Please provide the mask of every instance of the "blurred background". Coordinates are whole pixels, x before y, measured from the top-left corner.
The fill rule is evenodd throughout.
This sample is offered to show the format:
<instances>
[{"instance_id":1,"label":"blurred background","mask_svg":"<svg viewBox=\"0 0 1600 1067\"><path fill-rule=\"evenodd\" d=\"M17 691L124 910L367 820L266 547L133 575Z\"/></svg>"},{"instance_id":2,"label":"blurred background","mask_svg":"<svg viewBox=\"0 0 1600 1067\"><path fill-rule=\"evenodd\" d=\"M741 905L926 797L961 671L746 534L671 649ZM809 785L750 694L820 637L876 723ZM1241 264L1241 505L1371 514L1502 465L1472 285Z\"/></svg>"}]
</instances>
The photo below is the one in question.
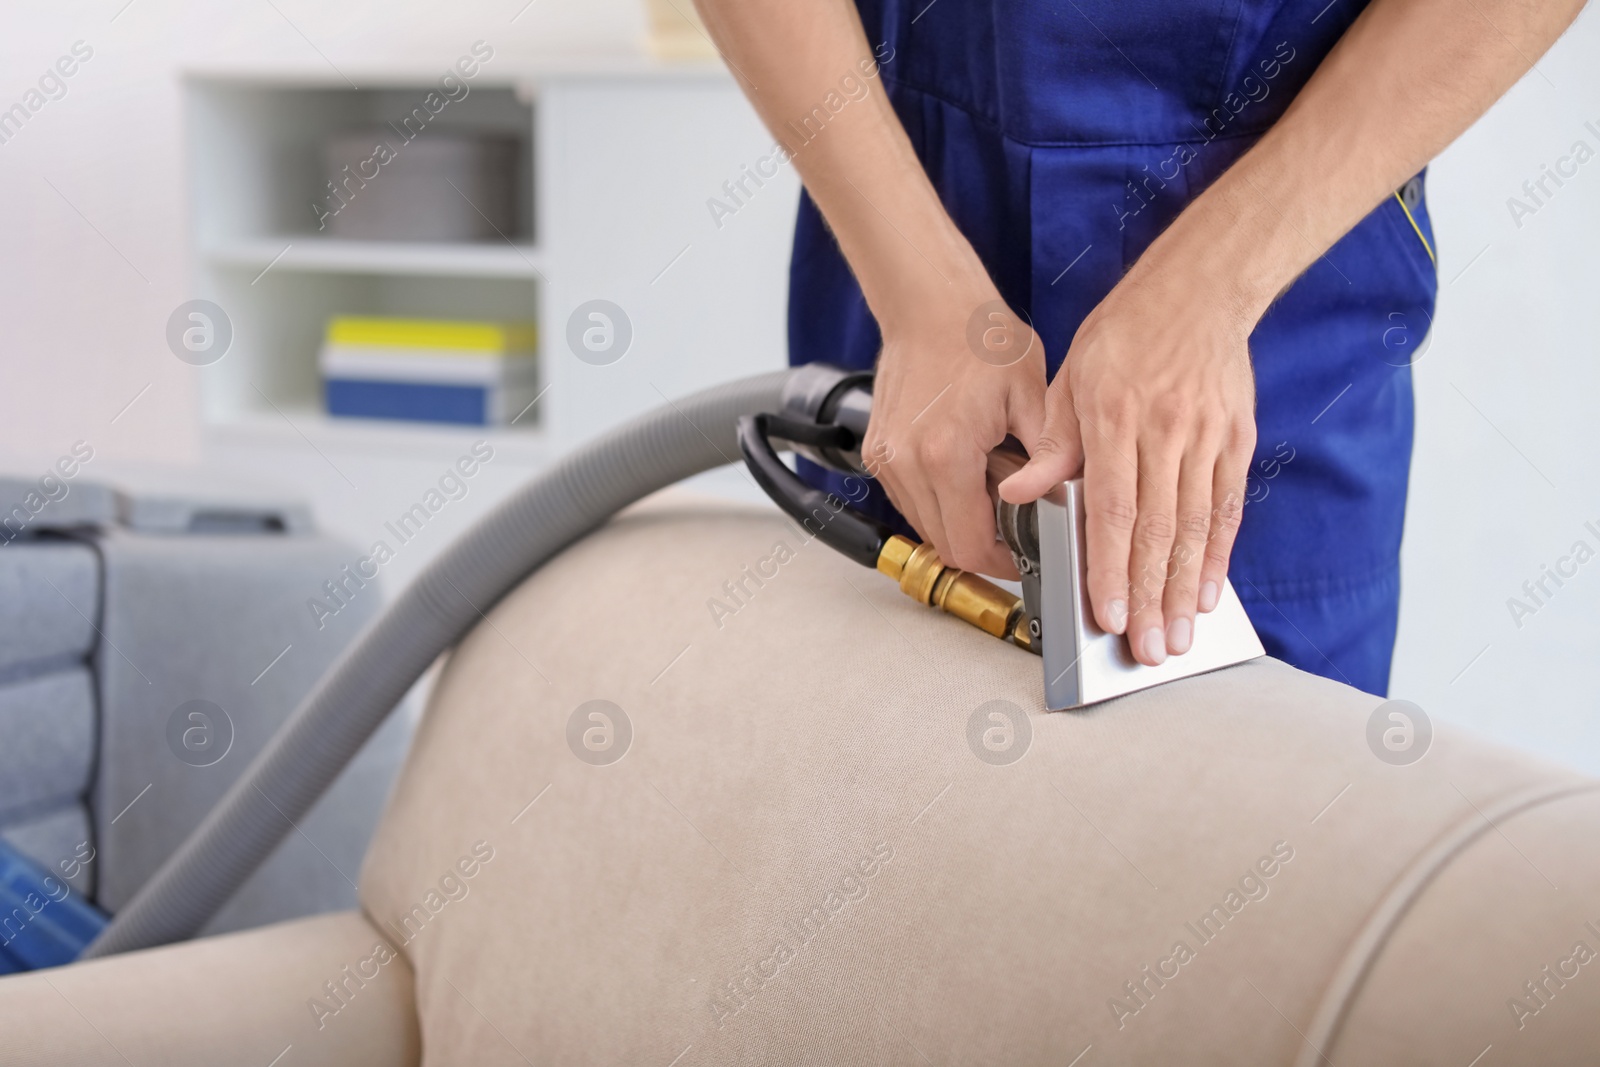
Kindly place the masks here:
<instances>
[{"instance_id":1,"label":"blurred background","mask_svg":"<svg viewBox=\"0 0 1600 1067\"><path fill-rule=\"evenodd\" d=\"M316 3L311 0L100 0L0 9L0 301L0 447L6 472L46 471L83 441L94 453L81 478L160 465L201 465L215 483L289 493L307 504L323 532L364 551L481 441L491 453L381 570L391 597L442 545L542 464L615 422L694 388L783 364L787 252L799 184L790 170L729 193L772 143L676 0L484 0ZM1600 562L1587 560L1533 602L1526 589L1582 541L1600 551L1600 471L1597 467L1600 187L1600 16L1590 10L1530 75L1432 167L1427 191L1439 248L1438 318L1374 341L1374 359L1415 360L1418 429L1405 542L1401 626L1391 694L1520 748L1600 772ZM471 400L456 423L421 423L410 405L429 396ZM586 329L620 330L622 356L579 358ZM1564 157L1575 172L1532 200L1528 188ZM706 478L715 492L748 493L739 478ZM420 333L414 319L451 320L450 330Z\"/></svg>"}]
</instances>

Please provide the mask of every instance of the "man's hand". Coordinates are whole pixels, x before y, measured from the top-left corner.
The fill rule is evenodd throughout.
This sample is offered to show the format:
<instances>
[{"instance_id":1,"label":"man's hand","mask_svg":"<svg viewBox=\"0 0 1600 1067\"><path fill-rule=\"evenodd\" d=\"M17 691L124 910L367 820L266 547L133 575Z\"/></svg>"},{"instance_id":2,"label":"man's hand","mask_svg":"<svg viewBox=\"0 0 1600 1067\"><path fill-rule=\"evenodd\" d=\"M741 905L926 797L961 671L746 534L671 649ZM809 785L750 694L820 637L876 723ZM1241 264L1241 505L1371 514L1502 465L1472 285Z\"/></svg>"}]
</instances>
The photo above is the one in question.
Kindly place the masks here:
<instances>
[{"instance_id":1,"label":"man's hand","mask_svg":"<svg viewBox=\"0 0 1600 1067\"><path fill-rule=\"evenodd\" d=\"M1201 279L1182 273L1134 269L1082 323L1047 394L1043 429L1029 448L1029 464L1000 484L1001 497L1016 504L1034 500L1083 469L1087 520L1088 588L1095 619L1104 630L1127 635L1136 659L1151 666L1190 649L1196 614L1216 607L1243 506L1245 482L1255 443L1253 376L1246 342L1254 319L1231 311Z\"/></svg>"},{"instance_id":2,"label":"man's hand","mask_svg":"<svg viewBox=\"0 0 1600 1067\"><path fill-rule=\"evenodd\" d=\"M1150 665L1189 647L1195 609L1214 607L1242 508L1245 478L1254 442L1253 390L1246 339L1273 299L1337 240L1470 124L1540 56L1582 6L1581 0L1473 0L1375 0L1358 17L1272 129L1177 217L1080 328L1048 394L1046 424L1028 467L1002 484L1002 495L1014 503L1034 499L1084 464L1091 599L1097 621L1108 631L1127 632L1136 658Z\"/></svg>"},{"instance_id":3,"label":"man's hand","mask_svg":"<svg viewBox=\"0 0 1600 1067\"><path fill-rule=\"evenodd\" d=\"M1010 433L1028 447L1036 440L1044 417L1045 363L1041 344L1026 323L1004 305L991 287L958 301L937 292L914 324L903 329L887 328L876 374L872 417L865 443L868 454L890 454L895 458L875 472L896 507L948 565L1005 578L1019 577L1006 546L996 539L994 508L986 483L987 455Z\"/></svg>"}]
</instances>

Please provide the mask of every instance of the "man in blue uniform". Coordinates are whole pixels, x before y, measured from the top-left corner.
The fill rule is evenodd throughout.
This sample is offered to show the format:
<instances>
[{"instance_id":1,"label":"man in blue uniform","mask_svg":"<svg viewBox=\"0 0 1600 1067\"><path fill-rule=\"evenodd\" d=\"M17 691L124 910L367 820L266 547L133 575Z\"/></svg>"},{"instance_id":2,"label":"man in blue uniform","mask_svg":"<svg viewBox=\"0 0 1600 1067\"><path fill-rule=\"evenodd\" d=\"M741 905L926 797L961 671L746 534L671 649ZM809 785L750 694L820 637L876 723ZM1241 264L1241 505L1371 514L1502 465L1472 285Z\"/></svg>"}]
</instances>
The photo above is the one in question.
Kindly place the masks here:
<instances>
[{"instance_id":1,"label":"man in blue uniform","mask_svg":"<svg viewBox=\"0 0 1600 1067\"><path fill-rule=\"evenodd\" d=\"M871 507L931 542L948 564L1002 576L1015 574L995 531L986 474L987 455L1010 436L1032 457L998 492L1020 503L1081 472L1085 480L1090 593L1097 621L1151 665L1189 648L1196 613L1214 608L1224 575L1231 578L1272 655L1379 695L1386 692L1398 610L1398 559L1412 439L1411 359L1430 326L1436 288L1434 243L1422 193L1423 167L1518 79L1576 16L1580 0L1187 0L812 0L699 0L713 38L807 186L796 229L790 296L790 359L878 369L868 451L880 458Z\"/></svg>"}]
</instances>

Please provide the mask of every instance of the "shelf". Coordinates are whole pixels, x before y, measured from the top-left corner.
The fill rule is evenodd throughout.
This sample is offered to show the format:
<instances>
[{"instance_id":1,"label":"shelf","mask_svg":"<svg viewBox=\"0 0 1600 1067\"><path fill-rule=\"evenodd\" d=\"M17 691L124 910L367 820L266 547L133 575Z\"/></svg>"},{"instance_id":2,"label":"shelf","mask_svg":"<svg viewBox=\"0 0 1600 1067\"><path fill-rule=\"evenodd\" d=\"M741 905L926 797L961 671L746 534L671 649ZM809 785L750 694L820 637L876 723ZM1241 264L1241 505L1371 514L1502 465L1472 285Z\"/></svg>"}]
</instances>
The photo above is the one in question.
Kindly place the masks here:
<instances>
[{"instance_id":1,"label":"shelf","mask_svg":"<svg viewBox=\"0 0 1600 1067\"><path fill-rule=\"evenodd\" d=\"M584 79L662 79L727 82L733 79L719 58L664 59L632 46L619 48L499 53L474 79L473 85L517 87L531 99L541 81ZM357 59L341 59L337 71L324 59L302 55L267 57L242 53L227 57L198 57L181 65L184 76L190 79L265 88L292 87L362 90L429 85L438 80L441 67L433 55L410 62L367 63Z\"/></svg>"},{"instance_id":2,"label":"shelf","mask_svg":"<svg viewBox=\"0 0 1600 1067\"><path fill-rule=\"evenodd\" d=\"M427 276L487 277L517 279L543 278L543 263L536 246L505 243L432 243L342 240L310 236L286 235L279 237L242 240L213 246L204 253L212 265L248 270Z\"/></svg>"},{"instance_id":3,"label":"shelf","mask_svg":"<svg viewBox=\"0 0 1600 1067\"><path fill-rule=\"evenodd\" d=\"M508 241L414 242L356 240L317 229L308 205L326 180L324 142L332 134L400 120L439 80L435 60L378 71L334 60L362 89L356 92L332 70L234 68L184 80L193 294L223 308L234 330L227 357L200 371L202 441L221 455L267 468L280 461L303 476L321 465L320 451L339 467L384 469L450 463L480 437L492 441L508 466L533 470L576 443L660 402L659 388L676 394L749 373L752 347L771 365L783 348L783 296L798 183L790 173L740 215L738 235L694 249L669 275L677 289L651 284L696 218L686 214L739 165L769 149L772 142L727 74L714 64L665 64L634 54L518 64L507 51L475 82L471 93L435 114L427 130L515 136L519 141L517 224ZM329 417L322 409L318 356L330 318L342 315L536 322L541 330L540 387L551 390L515 428L481 428ZM651 318L650 344L637 343L622 368L595 369L565 353L563 329L573 309L598 294ZM682 292L715 293L719 314L709 316Z\"/></svg>"},{"instance_id":4,"label":"shelf","mask_svg":"<svg viewBox=\"0 0 1600 1067\"><path fill-rule=\"evenodd\" d=\"M205 426L206 436L218 444L303 449L309 447L334 454L377 453L390 458L451 459L477 441L487 439L506 460L515 463L541 464L547 457L547 439L538 426L472 426L333 417L312 406L282 404L277 410L263 409L244 411L225 421L212 421Z\"/></svg>"}]
</instances>

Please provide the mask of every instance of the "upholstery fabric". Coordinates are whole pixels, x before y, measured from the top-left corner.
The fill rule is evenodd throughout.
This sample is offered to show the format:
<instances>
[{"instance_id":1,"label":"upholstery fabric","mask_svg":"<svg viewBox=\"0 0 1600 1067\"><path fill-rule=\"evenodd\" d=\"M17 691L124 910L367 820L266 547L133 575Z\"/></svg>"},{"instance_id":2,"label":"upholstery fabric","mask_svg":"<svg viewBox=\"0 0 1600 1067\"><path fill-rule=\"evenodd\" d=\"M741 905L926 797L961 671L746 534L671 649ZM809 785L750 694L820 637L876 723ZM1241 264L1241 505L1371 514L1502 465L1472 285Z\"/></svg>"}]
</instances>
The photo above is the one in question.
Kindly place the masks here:
<instances>
[{"instance_id":1,"label":"upholstery fabric","mask_svg":"<svg viewBox=\"0 0 1600 1067\"><path fill-rule=\"evenodd\" d=\"M0 1061L8 1067L205 1067L227 1064L345 1067L406 1067L417 1062L418 1050L408 965L399 957L377 967L374 978L352 983L343 970L370 958L379 936L358 912L341 912L183 944L11 977L0 982ZM324 989L326 982L344 982L348 992L338 1011L319 1017L306 1006L313 997L334 1003Z\"/></svg>"},{"instance_id":2,"label":"upholstery fabric","mask_svg":"<svg viewBox=\"0 0 1600 1067\"><path fill-rule=\"evenodd\" d=\"M89 652L95 637L93 623L99 611L99 564L92 549L80 544L59 541L30 539L7 542L0 554L0 678L36 673L39 665L79 661Z\"/></svg>"},{"instance_id":3,"label":"upholstery fabric","mask_svg":"<svg viewBox=\"0 0 1600 1067\"><path fill-rule=\"evenodd\" d=\"M1582 927L1600 870L1593 842L1600 816L1588 779L1494 747L1436 722L1427 755L1406 767L1380 761L1367 739L1378 699L1266 659L1133 695L1077 714L1043 712L1038 659L905 599L891 583L846 561L770 511L655 504L631 512L548 565L490 611L445 669L362 874L362 906L413 965L424 1063L882 1063L1281 1064L1307 1062L1463 1064L1492 1041L1495 1063L1573 1063L1599 1045L1590 965L1519 1032L1504 1002L1539 970L1600 939ZM583 736L607 724L623 758L601 766ZM1015 762L1001 763L985 731L1010 728ZM1305 1034L1331 1011L1338 1019L1308 1052Z\"/></svg>"},{"instance_id":4,"label":"upholstery fabric","mask_svg":"<svg viewBox=\"0 0 1600 1067\"><path fill-rule=\"evenodd\" d=\"M94 868L74 862L93 842L85 799L96 762L98 729L93 679L88 663L100 607L100 569L95 551L84 545L30 533L13 537L0 530L0 837L50 872L66 878L74 892L90 897L94 889ZM32 489L0 476L0 499L22 500ZM77 495L68 495L53 503L79 500ZM105 501L86 493L89 502Z\"/></svg>"},{"instance_id":5,"label":"upholstery fabric","mask_svg":"<svg viewBox=\"0 0 1600 1067\"><path fill-rule=\"evenodd\" d=\"M669 501L642 506L563 555L495 607L448 663L361 878L364 915L344 913L0 980L0 1063L29 1065L659 1063L1445 1064L1580 1064L1600 1045L1598 783L1492 747L1438 723L1424 757L1404 767L1379 760L1367 738L1377 699L1265 659L1065 715L1041 711L1037 660L915 604L766 511L689 507Z\"/></svg>"},{"instance_id":6,"label":"upholstery fabric","mask_svg":"<svg viewBox=\"0 0 1600 1067\"><path fill-rule=\"evenodd\" d=\"M0 837L47 872L65 882L70 889L85 898L93 900L95 865L80 862L92 847L94 839L86 805L75 797L54 802L47 810L16 818L0 829Z\"/></svg>"},{"instance_id":7,"label":"upholstery fabric","mask_svg":"<svg viewBox=\"0 0 1600 1067\"><path fill-rule=\"evenodd\" d=\"M114 755L102 760L93 797L99 866L98 903L112 912L121 907L199 822L381 604L379 588L343 572L360 554L340 541L313 536L147 535L115 529L95 541L105 563L102 630L110 651L98 656L101 751ZM355 905L353 882L410 727L398 714L392 718L311 813L207 929L215 932ZM192 701L211 703L209 730L214 738L232 738L213 760L182 761L169 732L178 709ZM319 620L307 605L314 598L338 610ZM343 606L323 586L343 582Z\"/></svg>"},{"instance_id":8,"label":"upholstery fabric","mask_svg":"<svg viewBox=\"0 0 1600 1067\"><path fill-rule=\"evenodd\" d=\"M1545 804L1502 821L1445 869L1396 930L1354 1000L1340 1040L1326 1051L1337 1064L1427 1063L1465 1065L1482 1055L1481 1064L1590 1064L1600 1047L1600 865L1595 862L1595 830L1600 824L1600 796L1588 793ZM1415 1055L1420 1030L1427 1037L1428 1056Z\"/></svg>"},{"instance_id":9,"label":"upholstery fabric","mask_svg":"<svg viewBox=\"0 0 1600 1067\"><path fill-rule=\"evenodd\" d=\"M9 814L53 801L75 800L88 788L95 750L96 726L92 677L86 667L77 666L0 684L0 816L0 823L9 822Z\"/></svg>"}]
</instances>

